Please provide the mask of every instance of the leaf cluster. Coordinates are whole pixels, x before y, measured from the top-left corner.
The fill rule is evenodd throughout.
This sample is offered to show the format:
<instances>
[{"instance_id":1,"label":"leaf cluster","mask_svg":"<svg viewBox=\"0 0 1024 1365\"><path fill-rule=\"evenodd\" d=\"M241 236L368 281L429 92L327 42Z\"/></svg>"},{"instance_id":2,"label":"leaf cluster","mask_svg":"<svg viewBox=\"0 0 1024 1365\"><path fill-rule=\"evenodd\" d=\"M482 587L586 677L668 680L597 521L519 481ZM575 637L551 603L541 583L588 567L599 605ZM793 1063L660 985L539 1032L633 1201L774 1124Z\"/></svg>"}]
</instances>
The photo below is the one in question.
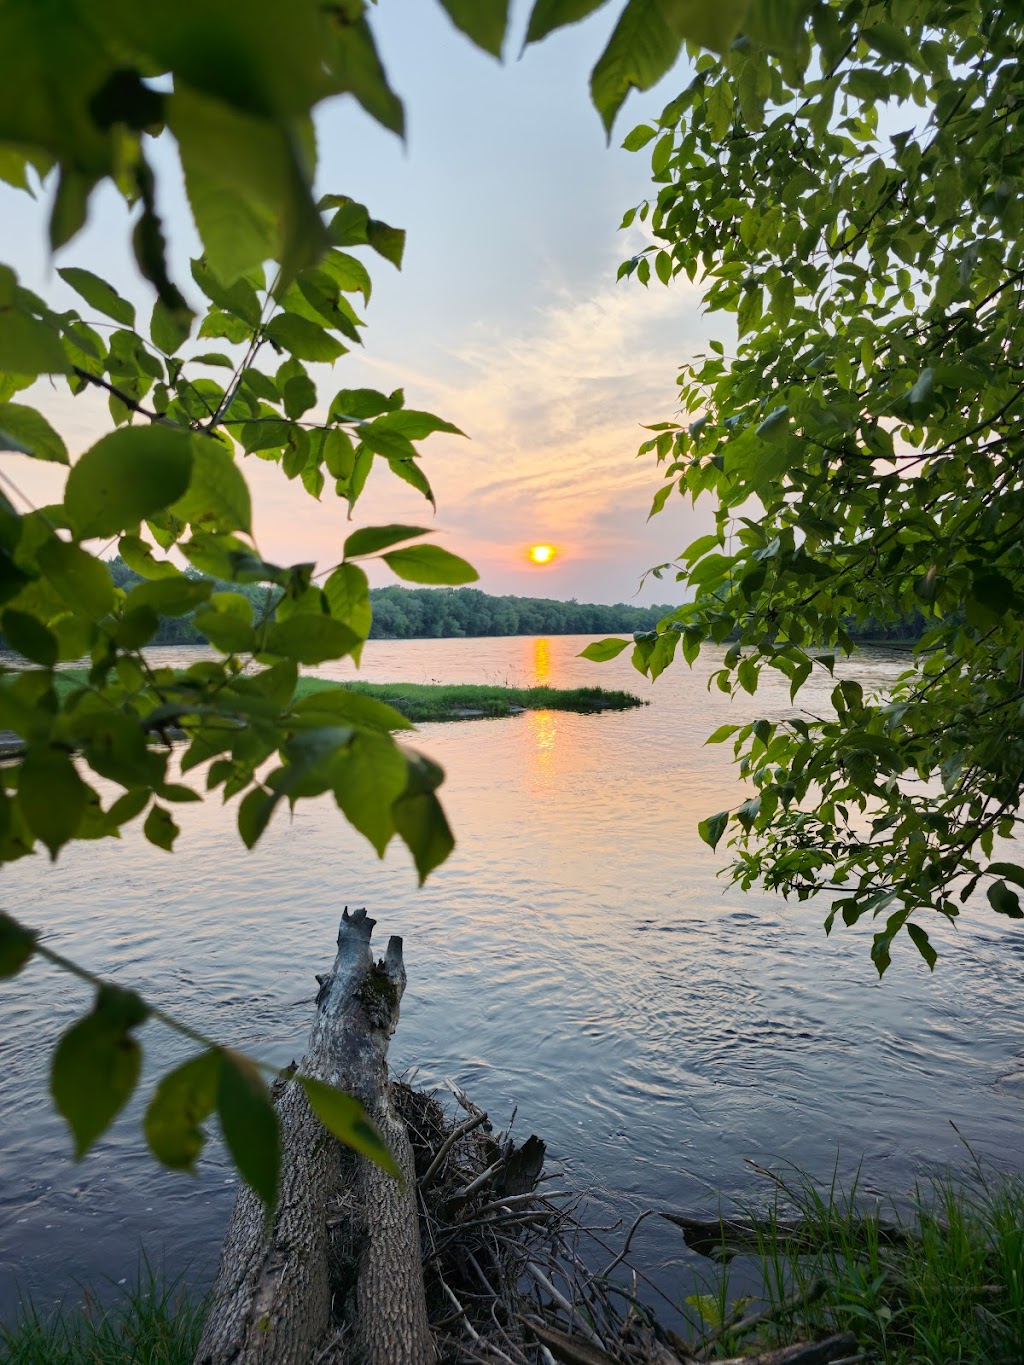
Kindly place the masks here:
<instances>
[{"instance_id":1,"label":"leaf cluster","mask_svg":"<svg viewBox=\"0 0 1024 1365\"><path fill-rule=\"evenodd\" d=\"M736 853L732 877L803 898L824 890L835 894L826 925L875 918L872 958L881 973L903 928L931 967L936 954L915 914L932 910L953 921L979 885L997 913L1021 917L1017 863L990 862L997 841L1015 835L1024 779L1024 481L1021 301L1024 284L1024 85L1018 58L1024 31L1017 8L910 0L767 5L793 25L790 44L779 49L751 27L721 55L702 54L688 86L653 125L633 130L625 146L650 149L656 196L625 215L646 219L655 243L622 265L619 276L670 283L681 275L698 286L707 312L725 316L738 341L732 355L720 341L680 369L678 417L655 424L641 449L656 458L664 477L651 513L676 496L714 498L717 525L670 566L694 599L634 645L634 663L654 678L680 652L691 663L704 643L729 644L711 685L753 694L766 667L786 676L795 703L806 680L854 649L850 623L927 618L914 661L885 696L872 697L840 670L826 716L799 715L722 729L754 794L701 824L712 847L728 835Z\"/></svg>"}]
</instances>

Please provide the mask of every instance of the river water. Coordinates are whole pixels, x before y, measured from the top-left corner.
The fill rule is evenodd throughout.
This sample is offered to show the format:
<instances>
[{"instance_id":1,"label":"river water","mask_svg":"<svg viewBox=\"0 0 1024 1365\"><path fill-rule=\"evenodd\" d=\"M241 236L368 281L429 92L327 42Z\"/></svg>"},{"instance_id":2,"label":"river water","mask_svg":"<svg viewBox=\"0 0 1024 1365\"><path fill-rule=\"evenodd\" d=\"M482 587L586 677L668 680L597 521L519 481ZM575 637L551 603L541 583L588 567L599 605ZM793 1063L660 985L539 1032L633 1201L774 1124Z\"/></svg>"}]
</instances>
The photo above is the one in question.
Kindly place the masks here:
<instances>
[{"instance_id":1,"label":"river water","mask_svg":"<svg viewBox=\"0 0 1024 1365\"><path fill-rule=\"evenodd\" d=\"M314 974L329 965L342 906L368 906L382 946L392 931L405 936L409 983L391 1059L427 1085L452 1076L501 1124L518 1104L517 1132L538 1132L573 1186L590 1188L607 1222L654 1202L704 1214L769 1193L747 1163L795 1162L818 1177L861 1170L865 1191L901 1194L926 1172L970 1163L952 1123L986 1162L1020 1168L1024 1043L1021 1021L1024 933L976 905L959 931L935 930L941 960L934 976L906 943L881 984L869 960L870 925L823 935L824 904L795 906L715 880L719 860L696 837L697 820L738 800L727 747L702 748L703 738L722 721L788 710L782 680L735 704L705 686L717 654L671 669L653 688L622 658L600 668L577 658L581 638L369 642L361 674L376 680L625 685L651 701L643 710L593 715L549 713L422 727L414 742L448 769L445 800L459 843L454 857L419 891L403 846L380 862L326 800L276 820L256 851L247 854L234 831L232 806L178 806L183 832L173 857L151 847L133 825L122 840L73 846L53 867L36 857L4 869L6 909L46 928L54 948L137 989L206 1032L283 1064L301 1053L313 1010ZM218 1141L211 1140L195 1179L159 1170L146 1156L138 1122L155 1073L181 1054L178 1039L154 1023L142 1030L147 1066L138 1097L80 1166L46 1092L48 1056L59 1033L87 1003L87 989L39 961L0 988L0 1317L15 1315L19 1291L44 1304L77 1295L76 1284L131 1280L143 1246L151 1262L206 1282L236 1188ZM678 1299L694 1289L686 1252L668 1226L646 1222L636 1250ZM898 667L898 656L877 650L846 666L868 686L882 686ZM801 695L809 710L828 707L826 675Z\"/></svg>"}]
</instances>

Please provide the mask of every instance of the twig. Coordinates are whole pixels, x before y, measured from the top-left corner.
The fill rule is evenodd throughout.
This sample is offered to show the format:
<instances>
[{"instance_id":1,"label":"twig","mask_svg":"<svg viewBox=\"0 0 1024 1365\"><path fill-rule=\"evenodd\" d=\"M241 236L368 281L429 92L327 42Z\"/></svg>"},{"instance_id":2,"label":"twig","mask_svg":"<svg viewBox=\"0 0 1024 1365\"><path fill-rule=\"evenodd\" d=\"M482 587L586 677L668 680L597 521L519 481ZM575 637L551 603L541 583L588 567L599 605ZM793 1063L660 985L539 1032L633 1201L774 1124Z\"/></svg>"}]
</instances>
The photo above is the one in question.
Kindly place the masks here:
<instances>
[{"instance_id":1,"label":"twig","mask_svg":"<svg viewBox=\"0 0 1024 1365\"><path fill-rule=\"evenodd\" d=\"M607 1278L611 1272L623 1261L628 1254L632 1239L639 1226L647 1217L659 1214L660 1211L654 1208L648 1208L639 1214L629 1229L621 1251L597 1277L601 1279Z\"/></svg>"},{"instance_id":2,"label":"twig","mask_svg":"<svg viewBox=\"0 0 1024 1365\"><path fill-rule=\"evenodd\" d=\"M461 1088L449 1078L445 1078L443 1084L453 1095L461 1107L469 1114L474 1117L484 1112L472 1102Z\"/></svg>"},{"instance_id":3,"label":"twig","mask_svg":"<svg viewBox=\"0 0 1024 1365\"><path fill-rule=\"evenodd\" d=\"M487 1114L481 1111L477 1114L452 1130L439 1149L435 1157L419 1182L420 1189L425 1189L432 1179L455 1144L463 1137L487 1121Z\"/></svg>"},{"instance_id":4,"label":"twig","mask_svg":"<svg viewBox=\"0 0 1024 1365\"><path fill-rule=\"evenodd\" d=\"M615 1359L602 1347L595 1348L573 1336L556 1329L539 1319L525 1316L523 1320L538 1338L544 1347L550 1346L557 1350L560 1359L572 1365L616 1365Z\"/></svg>"},{"instance_id":5,"label":"twig","mask_svg":"<svg viewBox=\"0 0 1024 1365\"><path fill-rule=\"evenodd\" d=\"M452 1202L463 1202L491 1182L504 1167L504 1158L499 1158L499 1160L485 1170L475 1179L452 1196Z\"/></svg>"},{"instance_id":6,"label":"twig","mask_svg":"<svg viewBox=\"0 0 1024 1365\"><path fill-rule=\"evenodd\" d=\"M570 1327L574 1322L578 1323L582 1331L589 1341L601 1351L606 1349L600 1337L583 1321L579 1312L555 1287L539 1268L531 1261L527 1261L525 1269L556 1304L569 1315Z\"/></svg>"},{"instance_id":7,"label":"twig","mask_svg":"<svg viewBox=\"0 0 1024 1365\"><path fill-rule=\"evenodd\" d=\"M483 1217L490 1213L506 1211L512 1206L551 1199L569 1197L574 1193L567 1190L550 1191L540 1197L533 1191L527 1193L500 1198L483 1206L476 1211L478 1217Z\"/></svg>"}]
</instances>

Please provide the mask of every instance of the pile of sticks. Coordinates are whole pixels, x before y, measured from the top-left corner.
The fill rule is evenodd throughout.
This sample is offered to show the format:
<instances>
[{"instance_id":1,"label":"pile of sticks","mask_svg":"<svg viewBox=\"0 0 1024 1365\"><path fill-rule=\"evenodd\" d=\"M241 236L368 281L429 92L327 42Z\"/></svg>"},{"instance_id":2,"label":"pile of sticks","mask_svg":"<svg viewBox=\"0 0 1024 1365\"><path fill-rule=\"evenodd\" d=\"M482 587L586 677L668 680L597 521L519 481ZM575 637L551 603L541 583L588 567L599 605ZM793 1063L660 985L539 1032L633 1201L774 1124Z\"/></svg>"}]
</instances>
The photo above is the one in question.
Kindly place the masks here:
<instances>
[{"instance_id":1,"label":"pile of sticks","mask_svg":"<svg viewBox=\"0 0 1024 1365\"><path fill-rule=\"evenodd\" d=\"M645 1277L625 1261L638 1219L621 1250L603 1270L594 1268L608 1255L601 1230L585 1226L583 1201L544 1172L545 1146L535 1135L518 1144L509 1132L496 1133L487 1115L455 1084L446 1082L457 1107L450 1116L437 1097L390 1078L386 1059L406 981L401 939L391 938L384 958L375 963L370 945L374 920L345 908L333 970L318 979L317 1011L306 1053L295 1071L357 1095L393 1153L402 1178L397 1180L329 1135L312 1112L297 1079L282 1080L275 1097L285 1147L279 1203L269 1218L252 1192L242 1188L228 1228L196 1365L469 1365L691 1365L714 1355L715 1335L690 1343L660 1324L640 1296ZM851 1365L860 1359L852 1335L743 1357L744 1365ZM758 1316L729 1326L730 1339L758 1327Z\"/></svg>"}]
</instances>

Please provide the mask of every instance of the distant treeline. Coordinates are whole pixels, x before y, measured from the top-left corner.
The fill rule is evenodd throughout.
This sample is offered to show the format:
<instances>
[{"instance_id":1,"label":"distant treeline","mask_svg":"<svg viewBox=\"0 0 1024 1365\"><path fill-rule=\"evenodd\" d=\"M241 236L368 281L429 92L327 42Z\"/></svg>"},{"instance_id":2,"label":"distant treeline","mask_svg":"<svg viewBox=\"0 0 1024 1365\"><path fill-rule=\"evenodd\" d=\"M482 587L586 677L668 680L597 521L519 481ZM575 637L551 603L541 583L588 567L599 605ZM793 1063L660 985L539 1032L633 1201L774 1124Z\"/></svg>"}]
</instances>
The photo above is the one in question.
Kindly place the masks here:
<instances>
[{"instance_id":1,"label":"distant treeline","mask_svg":"<svg viewBox=\"0 0 1024 1365\"><path fill-rule=\"evenodd\" d=\"M508 595L494 596L472 588L409 588L391 586L371 590L373 617L370 639L408 639L532 635L589 635L630 634L653 629L673 608L668 605L638 607L623 603L610 605ZM848 632L856 641L915 641L926 629L925 617L919 613L898 623L876 621L873 617L859 624L847 623ZM153 645L201 645L207 643L190 616L162 618ZM214 589L239 593L251 598L258 613L265 611L269 589L263 585L217 582ZM144 580L118 556L107 562L114 584L126 590Z\"/></svg>"},{"instance_id":2,"label":"distant treeline","mask_svg":"<svg viewBox=\"0 0 1024 1365\"><path fill-rule=\"evenodd\" d=\"M633 633L652 629L673 608L669 605L637 607L626 604L606 605L513 596L493 596L472 588L407 588L393 586L370 590L373 613L371 638L396 639L532 635ZM206 641L188 617L164 618L153 644L200 644ZM107 562L116 585L127 590L143 580L119 557ZM245 593L262 612L266 603L267 587L256 585L217 583L216 589Z\"/></svg>"},{"instance_id":3,"label":"distant treeline","mask_svg":"<svg viewBox=\"0 0 1024 1365\"><path fill-rule=\"evenodd\" d=\"M624 604L608 605L515 596L493 596L472 588L410 589L391 586L370 591L373 610L372 638L424 638L486 636L631 633L654 629L659 621L674 608L667 605L640 607Z\"/></svg>"}]
</instances>

